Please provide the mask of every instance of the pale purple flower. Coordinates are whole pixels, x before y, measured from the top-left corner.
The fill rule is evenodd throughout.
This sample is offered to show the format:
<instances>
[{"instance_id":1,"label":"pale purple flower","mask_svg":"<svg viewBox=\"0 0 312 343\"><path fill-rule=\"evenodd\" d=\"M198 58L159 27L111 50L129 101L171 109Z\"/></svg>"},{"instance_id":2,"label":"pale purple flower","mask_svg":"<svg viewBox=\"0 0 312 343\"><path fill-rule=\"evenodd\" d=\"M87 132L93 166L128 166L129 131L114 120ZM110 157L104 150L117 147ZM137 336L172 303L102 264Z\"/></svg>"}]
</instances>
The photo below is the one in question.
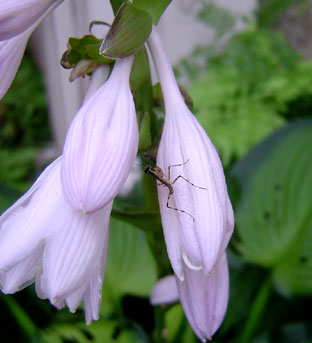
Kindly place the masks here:
<instances>
[{"instance_id":1,"label":"pale purple flower","mask_svg":"<svg viewBox=\"0 0 312 343\"><path fill-rule=\"evenodd\" d=\"M29 28L48 11L50 7L56 3L62 2L64 0L0 0L0 40L6 40L15 36Z\"/></svg>"},{"instance_id":2,"label":"pale purple flower","mask_svg":"<svg viewBox=\"0 0 312 343\"><path fill-rule=\"evenodd\" d=\"M169 275L159 280L153 288L151 293L150 296L150 301L152 305L156 305L167 304L171 303L176 302L179 300L179 296L176 281L176 279L174 275Z\"/></svg>"},{"instance_id":3,"label":"pale purple flower","mask_svg":"<svg viewBox=\"0 0 312 343\"><path fill-rule=\"evenodd\" d=\"M107 82L90 98L85 102L74 119L67 134L63 153L62 182L65 193L72 205L76 208L86 213L93 212L101 208L111 201L118 194L126 179L135 160L138 147L138 128L134 104L129 84L129 77L133 60L133 56L117 61Z\"/></svg>"},{"instance_id":4,"label":"pale purple flower","mask_svg":"<svg viewBox=\"0 0 312 343\"><path fill-rule=\"evenodd\" d=\"M0 0L0 76L0 99L3 97L10 86L14 78L21 61L26 45L30 36L34 30L47 15L56 7L60 4L63 0L11 0Z\"/></svg>"},{"instance_id":5,"label":"pale purple flower","mask_svg":"<svg viewBox=\"0 0 312 343\"><path fill-rule=\"evenodd\" d=\"M66 304L73 313L83 299L86 315L87 324L98 318L101 301L101 292L105 268L108 234L108 225L112 202L102 209L95 213L86 215L73 208L66 198L62 189L60 173L62 160L61 156L49 166L45 170L26 194L1 215L0 220L0 285L3 293L13 293L20 290L35 281L38 295L44 298L48 298L53 305L60 309Z\"/></svg>"},{"instance_id":6,"label":"pale purple flower","mask_svg":"<svg viewBox=\"0 0 312 343\"><path fill-rule=\"evenodd\" d=\"M204 342L212 337L222 323L227 308L229 292L229 276L226 256L225 252L219 261L218 265L214 267L209 278L205 276L202 272L190 269L183 262L185 280L181 281L177 278L173 279L173 276L166 277L157 283L151 293L151 304L160 304L167 303L177 300L173 295L178 294L187 318L196 335Z\"/></svg>"},{"instance_id":7,"label":"pale purple flower","mask_svg":"<svg viewBox=\"0 0 312 343\"><path fill-rule=\"evenodd\" d=\"M171 168L170 181L181 175L194 185L181 178L173 185L174 193L170 197L168 205L182 211L167 208L168 189L164 187L158 187L158 194L162 221L168 253L174 271L180 280L184 279L185 270L182 260L190 268L194 270L202 270L207 277L221 257L227 245L233 231L234 223L233 212L227 191L223 169L218 153L204 130L185 104L177 84L168 58L166 54L161 40L154 28L148 42L158 73L164 98L166 115L164 126L157 157L157 165L167 174L168 166L178 164L183 165ZM201 189L194 186L205 188Z\"/></svg>"},{"instance_id":8,"label":"pale purple flower","mask_svg":"<svg viewBox=\"0 0 312 343\"><path fill-rule=\"evenodd\" d=\"M203 128L185 104L177 84L168 58L166 54L161 40L154 28L148 41L160 80L164 98L166 113L165 122L157 156L157 165L167 174L168 166L178 164L184 165L171 168L170 181L181 175L195 186L180 178L173 186L174 192L169 200L169 205L187 213L167 208L168 189L164 187L158 187L158 193L161 215L169 257L175 273L180 280L184 279L183 259L189 268L196 270L203 269L205 275L209 275L215 265L221 257L227 245L233 231L234 223L233 212L227 191L224 174L221 162L217 152ZM206 188L201 189L194 186Z\"/></svg>"}]
</instances>

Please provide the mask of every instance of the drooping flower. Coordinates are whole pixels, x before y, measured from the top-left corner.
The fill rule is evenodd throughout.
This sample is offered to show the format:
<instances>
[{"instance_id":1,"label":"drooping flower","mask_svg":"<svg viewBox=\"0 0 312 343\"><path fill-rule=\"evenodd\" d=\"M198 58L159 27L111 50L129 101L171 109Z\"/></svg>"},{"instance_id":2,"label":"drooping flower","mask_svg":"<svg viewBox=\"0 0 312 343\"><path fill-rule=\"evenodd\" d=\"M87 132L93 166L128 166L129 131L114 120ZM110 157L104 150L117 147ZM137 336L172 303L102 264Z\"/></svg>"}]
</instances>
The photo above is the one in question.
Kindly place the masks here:
<instances>
[{"instance_id":1,"label":"drooping flower","mask_svg":"<svg viewBox=\"0 0 312 343\"><path fill-rule=\"evenodd\" d=\"M63 152L62 183L66 195L75 208L87 213L96 211L106 205L117 195L125 181L135 160L138 147L138 128L134 104L129 84L129 79L133 58L132 56L122 60L117 61L108 80L89 100L85 102L73 121L68 131Z\"/></svg>"},{"instance_id":2,"label":"drooping flower","mask_svg":"<svg viewBox=\"0 0 312 343\"><path fill-rule=\"evenodd\" d=\"M0 73L1 77L0 82L0 99L3 97L10 86L14 78L21 61L28 39L34 30L47 15L64 0L9 0L0 0Z\"/></svg>"},{"instance_id":3,"label":"drooping flower","mask_svg":"<svg viewBox=\"0 0 312 343\"><path fill-rule=\"evenodd\" d=\"M101 292L105 269L108 238L108 223L111 210L112 202L102 209L92 214L83 214L71 206L63 191L60 172L62 161L62 156L48 166L28 192L4 213L0 218L0 288L5 293L13 293L25 287L35 281L37 293L40 297L48 298L55 307L60 308L66 304L73 313L83 299L87 323L98 319L101 300ZM105 66L100 66L94 71L85 99L90 98L102 84L107 75Z\"/></svg>"},{"instance_id":4,"label":"drooping flower","mask_svg":"<svg viewBox=\"0 0 312 343\"><path fill-rule=\"evenodd\" d=\"M167 277L159 281L155 286L151 294L151 303L155 305L172 302L176 300L175 295L178 295L188 320L197 336L204 342L212 337L222 323L227 307L229 292L229 276L226 255L224 252L216 268L214 267L209 278L205 276L202 272L190 269L183 262L185 280L181 282L178 278L171 276Z\"/></svg>"},{"instance_id":5,"label":"drooping flower","mask_svg":"<svg viewBox=\"0 0 312 343\"><path fill-rule=\"evenodd\" d=\"M0 220L0 285L3 293L13 293L25 287L35 281L38 295L49 299L52 304L58 308L62 307L66 304L74 312L80 302L84 301L87 323L97 319L101 301L101 292L105 268L108 234L108 225L112 202L102 209L92 214L85 215L73 208L66 198L62 189L60 173L62 158L60 157L49 166L45 170L26 194L1 215Z\"/></svg>"},{"instance_id":6,"label":"drooping flower","mask_svg":"<svg viewBox=\"0 0 312 343\"><path fill-rule=\"evenodd\" d=\"M13 37L26 30L30 27L48 11L50 7L56 3L62 2L64 0L9 0L11 1L4 0L0 0L0 40L6 40Z\"/></svg>"},{"instance_id":7,"label":"drooping flower","mask_svg":"<svg viewBox=\"0 0 312 343\"><path fill-rule=\"evenodd\" d=\"M170 181L177 181L172 185L174 192L170 197L167 207L168 191L165 187L158 187L159 203L167 248L170 260L175 273L180 280L184 279L185 270L182 259L190 269L197 270L203 269L204 275L209 275L222 256L233 231L234 223L233 211L229 198L221 161L215 148L202 127L186 105L181 94L160 37L154 27L148 42L158 73L164 98L166 117L157 157L157 164L166 174L170 165L179 165L170 168ZM183 176L178 179L179 175Z\"/></svg>"}]
</instances>

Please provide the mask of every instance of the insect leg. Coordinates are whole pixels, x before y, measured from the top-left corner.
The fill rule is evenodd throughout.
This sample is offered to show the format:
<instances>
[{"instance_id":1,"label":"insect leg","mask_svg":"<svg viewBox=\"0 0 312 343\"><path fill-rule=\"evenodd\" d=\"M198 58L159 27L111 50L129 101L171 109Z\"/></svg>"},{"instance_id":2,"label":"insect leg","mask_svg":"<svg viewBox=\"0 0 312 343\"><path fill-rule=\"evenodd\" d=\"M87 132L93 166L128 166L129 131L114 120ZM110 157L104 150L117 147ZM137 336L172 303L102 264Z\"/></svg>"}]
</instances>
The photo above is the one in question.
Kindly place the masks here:
<instances>
[{"instance_id":1,"label":"insect leg","mask_svg":"<svg viewBox=\"0 0 312 343\"><path fill-rule=\"evenodd\" d=\"M188 160L181 164L169 165L168 168L168 179L170 182L170 168L173 167L183 166L184 165L188 162L189 162L190 159L188 159Z\"/></svg>"},{"instance_id":2,"label":"insect leg","mask_svg":"<svg viewBox=\"0 0 312 343\"><path fill-rule=\"evenodd\" d=\"M167 208L180 212L184 213L190 216L193 220L193 222L195 221L194 217L192 215L187 212L183 210L179 209L169 206L169 200L171 195L169 192L167 200L167 205L166 203Z\"/></svg>"},{"instance_id":3,"label":"insect leg","mask_svg":"<svg viewBox=\"0 0 312 343\"><path fill-rule=\"evenodd\" d=\"M173 185L179 178L185 179L184 180L193 186L200 189L204 189L207 190L207 188L194 185L194 184L181 175L177 176L172 182Z\"/></svg>"}]
</instances>

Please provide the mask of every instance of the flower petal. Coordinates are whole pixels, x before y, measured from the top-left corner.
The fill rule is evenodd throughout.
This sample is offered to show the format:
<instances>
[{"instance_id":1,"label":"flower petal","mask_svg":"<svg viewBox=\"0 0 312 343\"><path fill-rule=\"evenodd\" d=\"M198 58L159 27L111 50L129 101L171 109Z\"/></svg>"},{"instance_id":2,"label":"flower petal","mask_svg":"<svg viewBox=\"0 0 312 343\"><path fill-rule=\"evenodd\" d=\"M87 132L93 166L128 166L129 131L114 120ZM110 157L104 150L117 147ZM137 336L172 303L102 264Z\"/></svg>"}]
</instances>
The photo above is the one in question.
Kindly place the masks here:
<instances>
[{"instance_id":1,"label":"flower petal","mask_svg":"<svg viewBox=\"0 0 312 343\"><path fill-rule=\"evenodd\" d=\"M165 304L175 302L179 300L179 296L175 277L172 275L170 275L159 280L153 288L150 297L151 304L154 305Z\"/></svg>"},{"instance_id":2,"label":"flower petal","mask_svg":"<svg viewBox=\"0 0 312 343\"><path fill-rule=\"evenodd\" d=\"M133 57L117 61L109 79L83 106L77 114L72 123L68 132L64 148L62 174L62 182L64 190L71 203L75 208L87 213L96 211L106 205L117 195L125 181L135 160L138 147L138 130L135 109L129 83L129 78Z\"/></svg>"},{"instance_id":3,"label":"flower petal","mask_svg":"<svg viewBox=\"0 0 312 343\"><path fill-rule=\"evenodd\" d=\"M175 79L168 57L165 52L162 41L154 28L148 41L159 76L165 103L166 117L157 157L157 165L165 172L165 177L169 179L172 185L173 192L168 198L168 189L159 186L158 191L161 215L169 257L175 273L181 281L184 277L182 265L182 258L189 268L196 270L202 269L206 275L210 274L214 266L221 257L227 245L234 228L234 221L233 212L228 195L223 168L217 152L206 133L192 113L187 108Z\"/></svg>"},{"instance_id":4,"label":"flower petal","mask_svg":"<svg viewBox=\"0 0 312 343\"><path fill-rule=\"evenodd\" d=\"M3 293L8 294L12 294L25 288L35 280L36 270L36 265L40 264L42 252L42 246L40 246L34 250L30 256L15 265L7 271L0 274L0 287Z\"/></svg>"},{"instance_id":5,"label":"flower petal","mask_svg":"<svg viewBox=\"0 0 312 343\"><path fill-rule=\"evenodd\" d=\"M61 159L58 159L47 167L35 183L26 194L1 215L0 220L0 271L4 271L31 255L34 250L42 243L45 238L54 232L54 228L53 223L55 219L55 212L61 217L63 212L63 204L64 200L60 179L60 165ZM55 211L59 208L59 213Z\"/></svg>"},{"instance_id":6,"label":"flower petal","mask_svg":"<svg viewBox=\"0 0 312 343\"><path fill-rule=\"evenodd\" d=\"M94 320L98 320L102 297L102 286L103 284L106 265L107 252L108 244L108 234L104 243L102 254L98 262L98 266L95 271L90 281L89 287L86 292L84 296L84 305L86 321L88 325Z\"/></svg>"},{"instance_id":7,"label":"flower petal","mask_svg":"<svg viewBox=\"0 0 312 343\"><path fill-rule=\"evenodd\" d=\"M47 11L52 4L60 1L54 0L0 0L0 40L6 40L11 38L15 36L29 28L35 22Z\"/></svg>"},{"instance_id":8,"label":"flower petal","mask_svg":"<svg viewBox=\"0 0 312 343\"><path fill-rule=\"evenodd\" d=\"M67 297L85 284L99 268L99 260L102 255L103 246L106 245L109 216L111 211L112 203L101 210L92 214L83 214L72 208L68 205L67 216L62 218L60 223L56 220L53 225L61 225L58 229L58 234L48 238L45 247L43 255L43 273L41 277L40 285L42 293L46 295L53 304L58 302Z\"/></svg>"},{"instance_id":9,"label":"flower petal","mask_svg":"<svg viewBox=\"0 0 312 343\"><path fill-rule=\"evenodd\" d=\"M0 72L1 76L0 85L0 99L4 96L11 84L15 76L19 66L29 37L32 31L30 29L12 38L5 41L0 41Z\"/></svg>"},{"instance_id":10,"label":"flower petal","mask_svg":"<svg viewBox=\"0 0 312 343\"><path fill-rule=\"evenodd\" d=\"M177 284L181 302L188 320L197 336L203 341L210 339L219 327L225 315L228 301L229 291L229 278L226 254L224 253L221 258L219 263L213 270L209 278L199 271L194 271L184 266L185 280L182 282L177 279Z\"/></svg>"}]
</instances>

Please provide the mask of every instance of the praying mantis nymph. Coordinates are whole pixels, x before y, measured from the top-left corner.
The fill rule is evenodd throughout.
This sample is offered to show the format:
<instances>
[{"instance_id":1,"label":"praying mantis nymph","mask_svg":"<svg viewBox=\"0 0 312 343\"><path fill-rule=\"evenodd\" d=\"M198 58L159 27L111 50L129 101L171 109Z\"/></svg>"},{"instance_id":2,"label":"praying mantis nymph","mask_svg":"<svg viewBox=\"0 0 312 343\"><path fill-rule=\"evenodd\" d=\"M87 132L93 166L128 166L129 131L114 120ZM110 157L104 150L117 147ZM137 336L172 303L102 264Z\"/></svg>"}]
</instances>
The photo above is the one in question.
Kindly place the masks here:
<instances>
[{"instance_id":1,"label":"praying mantis nymph","mask_svg":"<svg viewBox=\"0 0 312 343\"><path fill-rule=\"evenodd\" d=\"M187 161L181 164L169 165L168 168L168 177L166 178L163 171L160 167L157 166L153 168L149 165L145 166L144 172L150 174L160 182L161 183L156 185L162 185L167 187L169 191L166 207L170 209L184 213L190 216L193 220L194 223L195 219L190 213L189 213L183 210L173 207L169 206L169 204L170 196L174 193L174 189L173 186L177 180L181 178L183 179L194 187L207 190L207 188L201 187L195 185L191 182L181 175L178 175L172 182L170 179L170 168L172 167L176 167L185 165L190 160L188 159Z\"/></svg>"}]
</instances>

